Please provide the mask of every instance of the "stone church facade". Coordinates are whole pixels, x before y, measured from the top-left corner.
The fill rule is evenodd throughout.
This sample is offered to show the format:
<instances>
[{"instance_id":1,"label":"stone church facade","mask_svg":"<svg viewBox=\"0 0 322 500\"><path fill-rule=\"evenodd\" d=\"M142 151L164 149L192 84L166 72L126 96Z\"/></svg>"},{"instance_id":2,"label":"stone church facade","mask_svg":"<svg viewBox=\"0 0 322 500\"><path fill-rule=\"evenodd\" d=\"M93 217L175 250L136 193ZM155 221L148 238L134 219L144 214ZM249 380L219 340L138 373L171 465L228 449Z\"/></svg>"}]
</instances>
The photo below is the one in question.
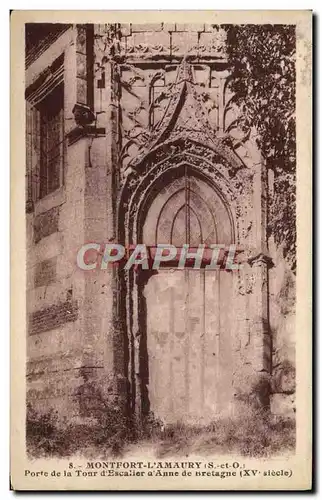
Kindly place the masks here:
<instances>
[{"instance_id":1,"label":"stone church facade","mask_svg":"<svg viewBox=\"0 0 322 500\"><path fill-rule=\"evenodd\" d=\"M295 341L294 278L281 252L267 232L268 207L274 190L274 175L268 171L256 141L256 130L243 139L233 122L241 111L232 103L231 70L225 48L225 30L215 25L158 24L56 25L26 26L26 222L27 251L27 402L40 413L53 409L73 422L91 420L99 403L115 405L140 422L150 414L165 422L209 423L218 416L238 414L247 396L277 414L293 415L295 398ZM243 269L236 271L219 271L163 269L156 273L145 270L95 269L87 272L76 267L76 254L84 242L117 243L124 245L169 243L197 247L199 243L233 245L243 250Z\"/></svg>"}]
</instances>

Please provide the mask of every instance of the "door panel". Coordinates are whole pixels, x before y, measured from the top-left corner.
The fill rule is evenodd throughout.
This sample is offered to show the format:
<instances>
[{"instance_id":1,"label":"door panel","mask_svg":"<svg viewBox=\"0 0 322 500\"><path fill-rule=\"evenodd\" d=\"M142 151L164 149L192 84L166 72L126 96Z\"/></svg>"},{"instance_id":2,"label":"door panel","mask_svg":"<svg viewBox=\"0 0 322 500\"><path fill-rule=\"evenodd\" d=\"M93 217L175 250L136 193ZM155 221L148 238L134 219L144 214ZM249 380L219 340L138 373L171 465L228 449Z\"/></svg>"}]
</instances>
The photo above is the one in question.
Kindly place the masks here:
<instances>
[{"instance_id":1,"label":"door panel","mask_svg":"<svg viewBox=\"0 0 322 500\"><path fill-rule=\"evenodd\" d=\"M145 288L147 311L147 348L149 368L148 390L151 410L156 417L167 423L182 421L188 423L206 423L212 421L217 415L228 407L232 396L231 384L232 374L232 365L229 354L230 344L229 317L220 315L219 294L221 275L226 275L223 281L226 288L230 286L230 275L217 271L210 271L187 269L183 270L161 270L150 278Z\"/></svg>"}]
</instances>

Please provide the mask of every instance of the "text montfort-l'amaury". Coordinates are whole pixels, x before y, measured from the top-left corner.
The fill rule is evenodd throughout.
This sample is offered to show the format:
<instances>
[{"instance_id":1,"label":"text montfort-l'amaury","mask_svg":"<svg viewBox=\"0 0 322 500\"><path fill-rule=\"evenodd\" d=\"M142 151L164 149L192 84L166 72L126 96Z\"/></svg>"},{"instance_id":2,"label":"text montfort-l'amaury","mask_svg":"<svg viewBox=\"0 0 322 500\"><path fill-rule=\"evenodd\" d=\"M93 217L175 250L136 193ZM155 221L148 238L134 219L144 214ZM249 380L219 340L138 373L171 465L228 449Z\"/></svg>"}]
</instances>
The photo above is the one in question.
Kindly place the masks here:
<instances>
[{"instance_id":1,"label":"text montfort-l'amaury","mask_svg":"<svg viewBox=\"0 0 322 500\"><path fill-rule=\"evenodd\" d=\"M86 470L102 470L106 469L115 470L122 469L126 470L145 469L199 469L203 468L214 469L238 469L245 466L238 461L226 462L215 462L211 461L207 462L197 461L128 461L96 461L94 462L87 462L86 466ZM71 462L70 467L71 468L75 467Z\"/></svg>"}]
</instances>

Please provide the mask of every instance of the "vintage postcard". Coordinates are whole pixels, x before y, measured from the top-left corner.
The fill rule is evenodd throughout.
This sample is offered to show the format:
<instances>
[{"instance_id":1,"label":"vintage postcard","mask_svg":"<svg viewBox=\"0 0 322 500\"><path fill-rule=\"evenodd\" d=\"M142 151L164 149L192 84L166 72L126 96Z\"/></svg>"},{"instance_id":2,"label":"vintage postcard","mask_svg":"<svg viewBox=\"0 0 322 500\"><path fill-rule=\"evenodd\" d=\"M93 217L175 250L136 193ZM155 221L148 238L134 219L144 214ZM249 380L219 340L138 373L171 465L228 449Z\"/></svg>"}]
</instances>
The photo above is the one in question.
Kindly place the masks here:
<instances>
[{"instance_id":1,"label":"vintage postcard","mask_svg":"<svg viewBox=\"0 0 322 500\"><path fill-rule=\"evenodd\" d=\"M109 11L13 11L11 15L11 131L12 149L11 208L12 261L11 424L11 486L15 490L308 490L312 489L311 186L312 162L311 136L312 64L312 11Z\"/></svg>"}]
</instances>

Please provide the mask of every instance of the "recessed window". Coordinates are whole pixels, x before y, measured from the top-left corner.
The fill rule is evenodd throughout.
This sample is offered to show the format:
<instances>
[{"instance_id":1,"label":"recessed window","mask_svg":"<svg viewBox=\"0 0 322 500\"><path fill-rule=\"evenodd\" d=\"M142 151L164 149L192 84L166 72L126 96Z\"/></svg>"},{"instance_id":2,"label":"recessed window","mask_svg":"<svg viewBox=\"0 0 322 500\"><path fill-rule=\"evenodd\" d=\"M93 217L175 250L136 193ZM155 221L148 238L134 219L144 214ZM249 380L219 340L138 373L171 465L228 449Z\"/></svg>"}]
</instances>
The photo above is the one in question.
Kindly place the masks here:
<instances>
[{"instance_id":1,"label":"recessed window","mask_svg":"<svg viewBox=\"0 0 322 500\"><path fill-rule=\"evenodd\" d=\"M45 97L37 106L39 114L39 134L40 143L39 160L40 164L39 175L40 184L39 195L40 199L62 186L63 180L64 150L64 91L63 84L60 84Z\"/></svg>"}]
</instances>

